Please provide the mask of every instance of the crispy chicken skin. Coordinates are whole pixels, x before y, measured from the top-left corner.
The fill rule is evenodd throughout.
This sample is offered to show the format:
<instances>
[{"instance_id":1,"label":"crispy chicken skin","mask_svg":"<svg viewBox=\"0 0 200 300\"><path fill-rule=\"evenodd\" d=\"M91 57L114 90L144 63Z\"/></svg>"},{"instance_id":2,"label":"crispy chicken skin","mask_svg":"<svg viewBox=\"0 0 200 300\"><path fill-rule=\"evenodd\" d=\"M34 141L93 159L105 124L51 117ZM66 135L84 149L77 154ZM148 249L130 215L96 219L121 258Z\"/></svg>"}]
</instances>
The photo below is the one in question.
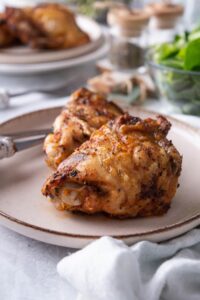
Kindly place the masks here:
<instances>
[{"instance_id":1,"label":"crispy chicken skin","mask_svg":"<svg viewBox=\"0 0 200 300\"><path fill-rule=\"evenodd\" d=\"M0 48L8 47L9 46L15 43L15 39L11 32L10 31L6 23L5 16L4 14L0 14Z\"/></svg>"},{"instance_id":2,"label":"crispy chicken skin","mask_svg":"<svg viewBox=\"0 0 200 300\"><path fill-rule=\"evenodd\" d=\"M42 4L33 9L33 13L31 13L33 22L50 38L55 39L59 39L61 42L61 48L66 49L64 48L69 48L76 47L82 45L87 44L90 40L89 36L78 27L74 14L68 9L65 6L57 4Z\"/></svg>"},{"instance_id":3,"label":"crispy chicken skin","mask_svg":"<svg viewBox=\"0 0 200 300\"><path fill-rule=\"evenodd\" d=\"M77 24L74 14L64 6L59 4L41 4L32 8L19 8L7 7L5 13L6 17L6 21L7 27L16 38L23 44L28 45L33 48L44 49L65 49L75 47L86 44L90 42L90 38L86 33L81 30Z\"/></svg>"},{"instance_id":4,"label":"crispy chicken skin","mask_svg":"<svg viewBox=\"0 0 200 300\"><path fill-rule=\"evenodd\" d=\"M60 163L65 159L78 147L84 142L89 139L92 133L110 120L115 118L123 113L121 109L118 106L111 102L108 102L105 97L100 94L94 93L84 88L81 88L72 94L70 101L67 104L65 108L61 113L56 119L54 123L54 132L48 135L44 143L44 150L46 154L46 160L48 165L53 168L57 168Z\"/></svg>"},{"instance_id":5,"label":"crispy chicken skin","mask_svg":"<svg viewBox=\"0 0 200 300\"><path fill-rule=\"evenodd\" d=\"M26 13L25 10L17 8L7 7L5 12L6 16L6 25L8 29L21 43L22 44L31 46L33 48L48 48L49 40L41 30L35 26L35 24L31 21L29 17Z\"/></svg>"},{"instance_id":6,"label":"crispy chicken skin","mask_svg":"<svg viewBox=\"0 0 200 300\"><path fill-rule=\"evenodd\" d=\"M83 144L69 157L61 164L56 172L48 178L42 189L43 194L50 197L58 209L73 211L79 211L91 214L99 212L103 212L116 217L126 218L129 217L162 215L168 211L172 199L175 195L181 170L182 158L179 153L173 145L171 141L167 140L166 136L170 128L170 124L164 117L160 116L155 120L149 118L144 120L126 114L119 117L115 120L109 122L93 133L90 139Z\"/></svg>"}]
</instances>

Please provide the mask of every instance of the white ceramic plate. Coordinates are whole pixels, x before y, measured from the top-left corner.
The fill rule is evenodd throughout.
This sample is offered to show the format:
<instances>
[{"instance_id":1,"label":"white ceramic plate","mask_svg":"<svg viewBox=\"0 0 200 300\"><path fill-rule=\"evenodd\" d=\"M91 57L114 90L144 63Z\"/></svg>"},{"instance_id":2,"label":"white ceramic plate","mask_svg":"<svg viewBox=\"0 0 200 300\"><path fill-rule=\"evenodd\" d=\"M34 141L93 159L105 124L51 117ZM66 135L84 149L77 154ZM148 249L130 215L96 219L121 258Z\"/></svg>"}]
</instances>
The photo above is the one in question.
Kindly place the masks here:
<instances>
[{"instance_id":1,"label":"white ceramic plate","mask_svg":"<svg viewBox=\"0 0 200 300\"><path fill-rule=\"evenodd\" d=\"M44 63L22 64L21 65L17 64L1 64L0 62L0 73L5 74L12 74L21 75L43 73L50 72L58 70L68 69L73 67L82 65L92 61L96 62L99 59L105 56L106 53L108 52L109 46L105 37L106 36L102 36L102 43L97 49L93 51L73 58L57 61L48 62Z\"/></svg>"},{"instance_id":2,"label":"white ceramic plate","mask_svg":"<svg viewBox=\"0 0 200 300\"><path fill-rule=\"evenodd\" d=\"M41 195L40 189L47 176L51 172L44 163L44 157L42 151L42 146L36 147L17 154L14 157L0 161L0 223L11 229L29 237L49 243L76 248L82 247L95 239L104 235L108 235L123 239L126 243L130 244L140 240L162 241L182 234L200 224L200 192L199 183L200 161L200 133L195 129L179 121L169 118L173 125L170 133L170 137L175 145L183 155L183 169L180 181L180 187L170 209L167 214L161 217L142 218L125 220L117 220L102 216L75 215L70 213L57 211L47 199ZM2 133L39 128L45 128L51 125L56 115L58 115L60 108L53 108L38 111L18 117L0 125L0 133ZM154 113L148 112L140 109L132 108L130 112L137 116L145 117L149 116L154 117Z\"/></svg>"},{"instance_id":3,"label":"white ceramic plate","mask_svg":"<svg viewBox=\"0 0 200 300\"><path fill-rule=\"evenodd\" d=\"M0 49L0 64L17 64L17 65L54 62L57 61L66 60L84 55L93 51L97 49L101 46L104 41L101 28L96 22L89 18L84 16L77 16L77 22L82 30L90 35L91 42L85 45L77 47L70 49L53 51L47 50L35 50L28 47L20 46L16 47L12 47L4 49Z\"/></svg>"}]
</instances>

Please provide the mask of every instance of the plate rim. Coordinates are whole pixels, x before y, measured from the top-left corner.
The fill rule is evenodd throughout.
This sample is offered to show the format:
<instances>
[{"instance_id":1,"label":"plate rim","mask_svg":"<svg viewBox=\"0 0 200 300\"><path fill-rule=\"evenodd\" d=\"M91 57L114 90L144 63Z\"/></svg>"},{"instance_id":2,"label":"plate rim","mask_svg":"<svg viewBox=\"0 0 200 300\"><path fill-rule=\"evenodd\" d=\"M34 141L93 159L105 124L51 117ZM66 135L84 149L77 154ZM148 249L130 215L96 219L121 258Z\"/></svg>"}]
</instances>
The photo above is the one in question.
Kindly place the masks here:
<instances>
[{"instance_id":1,"label":"plate rim","mask_svg":"<svg viewBox=\"0 0 200 300\"><path fill-rule=\"evenodd\" d=\"M0 210L0 216L5 218L13 223L27 227L31 229L50 234L58 236L68 237L71 238L92 239L97 239L102 237L102 235L87 235L75 234L64 232L49 229L34 225L21 220L15 218L5 213ZM182 227L195 221L199 219L200 221L200 212L192 217L188 218L183 221L175 223L172 225L167 226L159 228L160 229L151 230L139 233L123 235L112 235L113 238L122 239L127 239L145 236L154 235L155 235L168 232Z\"/></svg>"},{"instance_id":2,"label":"plate rim","mask_svg":"<svg viewBox=\"0 0 200 300\"><path fill-rule=\"evenodd\" d=\"M22 75L28 75L43 74L48 72L52 72L58 70L69 69L72 67L74 67L86 64L91 61L95 61L103 57L107 53L109 49L108 40L107 36L104 33L102 37L103 41L101 46L100 44L100 47L93 51L89 53L85 53L84 55L76 57L70 59L66 59L58 61L52 62L39 63L31 64L24 64L19 66L19 64L0 64L0 74L17 75L15 74ZM19 67L24 67L22 68Z\"/></svg>"},{"instance_id":3,"label":"plate rim","mask_svg":"<svg viewBox=\"0 0 200 300\"><path fill-rule=\"evenodd\" d=\"M31 224L24 221L16 218L0 210L0 216L6 219L15 224L21 225L30 229L36 230L41 232L50 234L58 236L88 240L89 239L97 239L102 237L102 235L98 235L76 234L59 231L46 228ZM122 235L112 235L113 238L122 239L129 239L133 238L159 234L164 233L175 230L175 229L184 227L186 225L191 223L191 224L195 221L200 220L200 212L194 214L190 217L187 218L182 221L176 222L171 225L166 226L155 229L142 232L138 233ZM19 120L25 117L28 117L35 114L40 113L62 109L64 107L59 105L54 107L38 109L27 113L24 113L0 123L0 129L5 126L11 122ZM176 123L188 129L194 133L200 140L200 129L197 128L181 120L179 120L171 116L165 114L161 114ZM145 113L149 113L155 116L159 115L157 112L136 106L131 106L127 105L123 107L125 110L129 108L138 112Z\"/></svg>"}]
</instances>

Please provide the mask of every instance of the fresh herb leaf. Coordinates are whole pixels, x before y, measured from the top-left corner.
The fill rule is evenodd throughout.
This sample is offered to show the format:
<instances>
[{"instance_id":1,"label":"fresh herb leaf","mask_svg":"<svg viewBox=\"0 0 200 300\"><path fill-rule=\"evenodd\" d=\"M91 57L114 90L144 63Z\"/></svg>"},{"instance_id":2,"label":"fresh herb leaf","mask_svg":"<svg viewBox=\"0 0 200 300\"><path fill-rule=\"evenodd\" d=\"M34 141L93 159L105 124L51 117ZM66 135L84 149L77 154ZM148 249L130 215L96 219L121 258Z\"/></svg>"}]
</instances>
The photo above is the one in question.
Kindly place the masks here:
<instances>
[{"instance_id":1,"label":"fresh herb leaf","mask_svg":"<svg viewBox=\"0 0 200 300\"><path fill-rule=\"evenodd\" d=\"M200 115L200 26L190 32L186 32L180 35L175 36L173 41L170 43L165 43L154 46L153 51L153 60L157 63L164 66L170 67L172 69L157 69L155 73L154 73L157 85L162 96L185 113L190 114ZM198 71L199 73L195 74L186 71ZM181 69L185 72L180 72Z\"/></svg>"},{"instance_id":2,"label":"fresh herb leaf","mask_svg":"<svg viewBox=\"0 0 200 300\"><path fill-rule=\"evenodd\" d=\"M197 39L190 41L187 46L185 51L185 55L184 68L187 70L195 70L200 71L200 39Z\"/></svg>"}]
</instances>

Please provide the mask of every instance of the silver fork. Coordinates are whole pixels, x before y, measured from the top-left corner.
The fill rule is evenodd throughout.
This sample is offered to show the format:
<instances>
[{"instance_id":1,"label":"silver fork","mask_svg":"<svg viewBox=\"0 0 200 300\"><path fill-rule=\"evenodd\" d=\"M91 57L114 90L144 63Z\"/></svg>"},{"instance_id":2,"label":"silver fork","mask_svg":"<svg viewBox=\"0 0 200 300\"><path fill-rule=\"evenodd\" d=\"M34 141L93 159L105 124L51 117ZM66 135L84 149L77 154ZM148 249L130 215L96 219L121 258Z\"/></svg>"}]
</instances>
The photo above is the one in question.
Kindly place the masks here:
<instances>
[{"instance_id":1,"label":"silver fork","mask_svg":"<svg viewBox=\"0 0 200 300\"><path fill-rule=\"evenodd\" d=\"M17 152L27 149L34 146L38 145L43 142L43 141L47 134L51 133L52 132L52 128L50 129L44 129L40 130L28 131L16 133L11 133L0 136L0 159L7 158L12 156Z\"/></svg>"}]
</instances>

